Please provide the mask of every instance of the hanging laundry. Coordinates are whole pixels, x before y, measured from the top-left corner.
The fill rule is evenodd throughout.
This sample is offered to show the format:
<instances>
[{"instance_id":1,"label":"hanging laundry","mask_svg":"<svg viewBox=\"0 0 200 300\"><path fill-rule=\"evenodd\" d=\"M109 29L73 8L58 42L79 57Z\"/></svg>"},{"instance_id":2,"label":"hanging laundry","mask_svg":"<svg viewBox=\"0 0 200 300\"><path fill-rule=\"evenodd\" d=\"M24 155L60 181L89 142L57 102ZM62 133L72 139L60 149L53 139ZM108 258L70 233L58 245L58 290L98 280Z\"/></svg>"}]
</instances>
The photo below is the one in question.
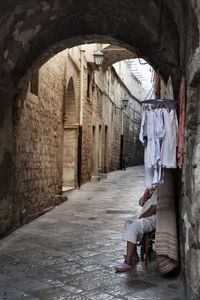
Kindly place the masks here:
<instances>
[{"instance_id":1,"label":"hanging laundry","mask_svg":"<svg viewBox=\"0 0 200 300\"><path fill-rule=\"evenodd\" d=\"M152 109L154 108L150 108L144 113L146 114L147 132L147 144L145 148L145 185L148 189L156 186L160 183L161 177L161 150L160 146L165 135L165 131L163 117L163 110L158 108ZM143 136L143 128L141 131L140 140L144 141ZM144 129L144 114L142 124Z\"/></svg>"},{"instance_id":2,"label":"hanging laundry","mask_svg":"<svg viewBox=\"0 0 200 300\"><path fill-rule=\"evenodd\" d=\"M164 120L166 132L162 145L161 152L161 156L162 166L166 168L176 168L176 150L177 144L178 124L176 110L169 107L170 108L166 108L163 110L164 114ZM173 88L172 83L171 76L170 76L167 83L166 92L166 99L174 99Z\"/></svg>"},{"instance_id":3,"label":"hanging laundry","mask_svg":"<svg viewBox=\"0 0 200 300\"><path fill-rule=\"evenodd\" d=\"M159 185L163 182L163 168L176 168L176 156L177 138L178 126L177 117L176 113L175 106L176 101L172 99L160 100L152 100L154 99L144 102L150 101L151 104L154 103L162 104L161 106L150 105L144 109L143 114L140 133L140 140L143 144L145 148L144 149L145 175L144 183L145 187L149 189L154 188ZM163 102L165 104L165 108L163 108Z\"/></svg>"},{"instance_id":4,"label":"hanging laundry","mask_svg":"<svg viewBox=\"0 0 200 300\"><path fill-rule=\"evenodd\" d=\"M163 108L164 118L165 128L166 132L162 143L161 150L161 157L162 167L169 168L175 168L177 167L176 160L176 150L177 144L178 124L176 112L174 109L169 110L165 108L164 110Z\"/></svg>"},{"instance_id":5,"label":"hanging laundry","mask_svg":"<svg viewBox=\"0 0 200 300\"><path fill-rule=\"evenodd\" d=\"M158 147L159 148L160 148L160 144L162 141L165 135L164 118L163 113L163 109L161 108L157 108L153 110L154 114L154 125L155 139L159 142Z\"/></svg>"},{"instance_id":6,"label":"hanging laundry","mask_svg":"<svg viewBox=\"0 0 200 300\"><path fill-rule=\"evenodd\" d=\"M154 174L154 169L155 168L151 167L150 168L145 166L145 171L144 182L144 186L149 189L153 188L152 187L152 185Z\"/></svg>"},{"instance_id":7,"label":"hanging laundry","mask_svg":"<svg viewBox=\"0 0 200 300\"><path fill-rule=\"evenodd\" d=\"M158 108L153 110L154 114L154 128L155 146L155 153L156 155L154 159L155 160L154 167L154 175L152 183L152 186L156 186L160 183L161 179L161 169L162 165L161 160L161 146L163 139L165 135L164 121L163 116L163 109L158 109Z\"/></svg>"},{"instance_id":8,"label":"hanging laundry","mask_svg":"<svg viewBox=\"0 0 200 300\"><path fill-rule=\"evenodd\" d=\"M140 130L139 139L143 145L146 145L147 143L147 117L146 110L144 107L142 118Z\"/></svg>"},{"instance_id":9,"label":"hanging laundry","mask_svg":"<svg viewBox=\"0 0 200 300\"><path fill-rule=\"evenodd\" d=\"M155 144L153 140L154 136L154 130L153 113L150 109L145 107L143 111L143 113L141 125L139 138L145 148L144 149L144 153L145 171L145 175L144 184L146 188L151 189L152 187L153 174L154 170L152 166L151 152L155 150L153 150L153 145Z\"/></svg>"},{"instance_id":10,"label":"hanging laundry","mask_svg":"<svg viewBox=\"0 0 200 300\"><path fill-rule=\"evenodd\" d=\"M147 135L148 139L145 154L145 166L149 168L153 167L155 163L155 159L156 155L155 151L156 151L155 147L155 143L154 126L154 114L152 109L148 109L147 111L146 109L147 121Z\"/></svg>"},{"instance_id":11,"label":"hanging laundry","mask_svg":"<svg viewBox=\"0 0 200 300\"><path fill-rule=\"evenodd\" d=\"M156 187L157 185L161 183L162 167L160 159L154 167L154 172L152 182L152 187Z\"/></svg>"}]
</instances>

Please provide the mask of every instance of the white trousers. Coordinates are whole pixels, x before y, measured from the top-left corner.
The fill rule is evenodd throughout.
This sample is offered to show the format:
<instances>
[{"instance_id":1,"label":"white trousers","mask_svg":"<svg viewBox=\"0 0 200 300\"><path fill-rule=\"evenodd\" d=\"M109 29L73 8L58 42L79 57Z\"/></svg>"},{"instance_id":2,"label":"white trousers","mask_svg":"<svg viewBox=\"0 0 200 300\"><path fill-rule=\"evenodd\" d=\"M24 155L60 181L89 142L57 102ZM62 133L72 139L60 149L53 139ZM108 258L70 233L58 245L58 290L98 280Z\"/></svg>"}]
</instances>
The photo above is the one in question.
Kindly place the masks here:
<instances>
[{"instance_id":1,"label":"white trousers","mask_svg":"<svg viewBox=\"0 0 200 300\"><path fill-rule=\"evenodd\" d=\"M156 214L146 218L137 219L131 218L126 221L125 226L125 232L123 236L123 240L131 242L135 244L142 239L143 234L149 232L150 232L156 228Z\"/></svg>"}]
</instances>

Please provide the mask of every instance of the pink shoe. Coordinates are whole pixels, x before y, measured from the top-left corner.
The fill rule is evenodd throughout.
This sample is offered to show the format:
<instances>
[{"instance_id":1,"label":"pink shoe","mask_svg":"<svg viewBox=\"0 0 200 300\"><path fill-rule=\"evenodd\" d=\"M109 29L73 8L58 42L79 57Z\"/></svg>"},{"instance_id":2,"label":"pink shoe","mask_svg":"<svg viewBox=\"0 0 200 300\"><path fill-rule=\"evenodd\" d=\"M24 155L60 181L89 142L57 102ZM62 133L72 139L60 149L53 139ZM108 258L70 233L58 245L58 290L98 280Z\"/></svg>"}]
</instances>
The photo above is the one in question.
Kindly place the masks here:
<instances>
[{"instance_id":1,"label":"pink shoe","mask_svg":"<svg viewBox=\"0 0 200 300\"><path fill-rule=\"evenodd\" d=\"M123 263L121 264L120 265L115 267L115 270L118 272L125 272L132 269L134 267L125 263Z\"/></svg>"}]
</instances>

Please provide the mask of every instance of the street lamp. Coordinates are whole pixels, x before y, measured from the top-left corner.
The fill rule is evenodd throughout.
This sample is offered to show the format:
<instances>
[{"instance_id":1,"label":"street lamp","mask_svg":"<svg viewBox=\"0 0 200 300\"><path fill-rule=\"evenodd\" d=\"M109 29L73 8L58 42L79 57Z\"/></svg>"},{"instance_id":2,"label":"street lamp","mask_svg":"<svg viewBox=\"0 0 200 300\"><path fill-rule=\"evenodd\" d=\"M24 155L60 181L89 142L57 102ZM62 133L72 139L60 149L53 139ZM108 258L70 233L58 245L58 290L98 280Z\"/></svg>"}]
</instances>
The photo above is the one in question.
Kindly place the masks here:
<instances>
[{"instance_id":1,"label":"street lamp","mask_svg":"<svg viewBox=\"0 0 200 300\"><path fill-rule=\"evenodd\" d=\"M93 54L95 65L96 63L97 68L98 68L102 65L104 57L104 55L101 51L97 51Z\"/></svg>"},{"instance_id":2,"label":"street lamp","mask_svg":"<svg viewBox=\"0 0 200 300\"><path fill-rule=\"evenodd\" d=\"M128 105L129 99L125 97L125 98L122 99L123 107L122 108L126 109L126 108Z\"/></svg>"},{"instance_id":3,"label":"street lamp","mask_svg":"<svg viewBox=\"0 0 200 300\"><path fill-rule=\"evenodd\" d=\"M94 70L98 71L100 66L102 65L104 57L104 55L101 51L97 51L94 53L93 54L94 61L92 62L87 62L87 66L90 71L96 71Z\"/></svg>"},{"instance_id":4,"label":"street lamp","mask_svg":"<svg viewBox=\"0 0 200 300\"><path fill-rule=\"evenodd\" d=\"M126 170L125 161L123 153L124 143L124 121L123 116L124 112L123 114L123 109L125 110L127 108L129 100L129 99L125 97L122 99L121 114L121 129L120 146L120 169L122 170Z\"/></svg>"}]
</instances>

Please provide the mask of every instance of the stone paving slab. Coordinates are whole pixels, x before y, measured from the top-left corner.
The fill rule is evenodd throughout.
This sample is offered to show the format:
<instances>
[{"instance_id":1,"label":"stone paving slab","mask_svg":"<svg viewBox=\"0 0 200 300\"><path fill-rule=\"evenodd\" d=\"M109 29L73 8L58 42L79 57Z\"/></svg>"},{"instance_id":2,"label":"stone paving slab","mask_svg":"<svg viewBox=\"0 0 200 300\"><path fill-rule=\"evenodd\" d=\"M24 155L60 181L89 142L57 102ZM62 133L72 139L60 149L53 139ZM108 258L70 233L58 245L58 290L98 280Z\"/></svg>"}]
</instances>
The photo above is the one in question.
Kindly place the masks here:
<instances>
[{"instance_id":1,"label":"stone paving slab","mask_svg":"<svg viewBox=\"0 0 200 300\"><path fill-rule=\"evenodd\" d=\"M126 273L115 273L114 267L122 261L126 243L121 240L126 219L131 216L138 216L140 209L138 201L144 190L143 182L144 170L142 166L129 168L125 171L117 171L110 173L106 179L96 183L89 183L82 186L80 190L75 190L68 196L69 200L35 220L17 230L0 242L0 299L7 300L88 300L141 300L145 299L178 300L183 300L183 288L179 277L171 278L163 278L159 273L155 259L150 262L146 268L143 262L136 263L133 269Z\"/></svg>"}]
</instances>

